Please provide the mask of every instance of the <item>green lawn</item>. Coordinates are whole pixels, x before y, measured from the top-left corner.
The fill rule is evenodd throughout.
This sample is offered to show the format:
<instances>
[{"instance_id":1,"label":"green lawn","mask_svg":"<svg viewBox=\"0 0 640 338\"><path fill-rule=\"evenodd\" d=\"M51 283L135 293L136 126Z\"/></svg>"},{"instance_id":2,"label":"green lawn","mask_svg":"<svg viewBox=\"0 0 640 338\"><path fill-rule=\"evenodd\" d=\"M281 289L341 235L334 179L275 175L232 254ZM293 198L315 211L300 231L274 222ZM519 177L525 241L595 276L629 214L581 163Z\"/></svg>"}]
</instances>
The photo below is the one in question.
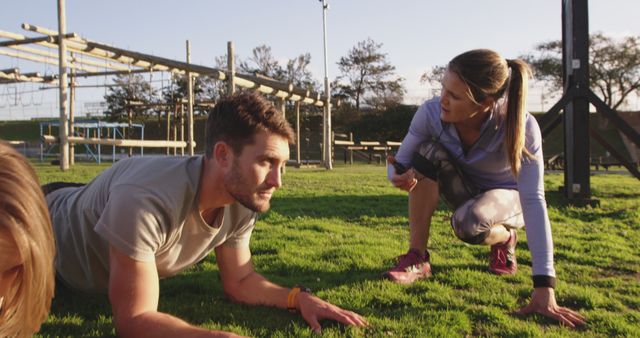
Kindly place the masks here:
<instances>
[{"instance_id":1,"label":"green lawn","mask_svg":"<svg viewBox=\"0 0 640 338\"><path fill-rule=\"evenodd\" d=\"M580 311L589 320L586 327L574 330L559 326L541 316L517 317L510 313L526 303L531 292L530 261L524 230L519 233L518 254L520 268L516 276L500 277L487 273L488 247L467 245L455 238L448 223L450 211L442 208L435 215L430 244L434 278L408 286L395 285L380 278L381 274L407 246L406 194L391 187L386 181L384 167L360 165L352 167L339 166L330 172L320 169L287 169L284 186L274 197L271 210L259 219L252 241L253 260L258 271L277 283L288 286L303 284L313 289L316 294L340 306L362 314L373 324L367 329L347 328L331 322L324 322L324 336L412 337L433 336L447 337L482 336L518 337L613 336L640 336L640 182L630 176L616 175L599 175L592 178L592 194L602 202L598 208L578 208L564 205L557 191L563 179L558 173L546 177L547 196L554 235L556 264L559 280L556 292L560 304ZM224 298L213 253L205 262L176 277L161 282L160 310L173 314L201 327L226 330L249 336L299 337L314 336L301 317L283 310L234 304ZM41 328L41 336L110 336L114 334L108 302L105 295L83 295L59 288L48 320ZM36 164L42 183L58 180L87 181L107 166L81 165L64 174L52 166Z\"/></svg>"}]
</instances>

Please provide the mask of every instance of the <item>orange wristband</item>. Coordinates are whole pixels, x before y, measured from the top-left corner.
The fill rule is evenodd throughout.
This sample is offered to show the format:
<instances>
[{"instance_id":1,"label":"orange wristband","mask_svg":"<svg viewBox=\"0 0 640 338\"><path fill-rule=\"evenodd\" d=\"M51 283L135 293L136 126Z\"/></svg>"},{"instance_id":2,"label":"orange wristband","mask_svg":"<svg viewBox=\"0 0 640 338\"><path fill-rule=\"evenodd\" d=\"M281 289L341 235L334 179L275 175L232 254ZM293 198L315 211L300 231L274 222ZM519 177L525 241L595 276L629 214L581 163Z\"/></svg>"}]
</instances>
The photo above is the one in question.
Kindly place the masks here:
<instances>
[{"instance_id":1,"label":"orange wristband","mask_svg":"<svg viewBox=\"0 0 640 338\"><path fill-rule=\"evenodd\" d=\"M294 311L298 309L296 307L295 304L295 300L297 296L301 291L301 288L299 287L296 287L292 288L288 295L287 302L287 308Z\"/></svg>"}]
</instances>

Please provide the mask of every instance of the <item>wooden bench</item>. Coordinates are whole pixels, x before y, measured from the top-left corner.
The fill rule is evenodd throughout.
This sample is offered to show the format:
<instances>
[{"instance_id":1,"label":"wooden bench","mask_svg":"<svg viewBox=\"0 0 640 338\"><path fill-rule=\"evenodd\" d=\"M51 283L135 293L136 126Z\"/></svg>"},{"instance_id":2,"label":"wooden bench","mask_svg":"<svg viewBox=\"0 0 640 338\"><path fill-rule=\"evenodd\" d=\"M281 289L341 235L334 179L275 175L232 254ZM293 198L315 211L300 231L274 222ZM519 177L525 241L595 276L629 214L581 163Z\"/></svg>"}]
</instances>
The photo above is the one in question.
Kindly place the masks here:
<instances>
[{"instance_id":1,"label":"wooden bench","mask_svg":"<svg viewBox=\"0 0 640 338\"><path fill-rule=\"evenodd\" d=\"M360 144L353 146L362 148L358 150L367 150L369 157L369 163L377 162L377 164L382 164L384 158L384 164L387 165L387 156L390 154L394 147L396 148L400 146L401 142L387 141L383 143L376 141L362 141L358 143Z\"/></svg>"},{"instance_id":2,"label":"wooden bench","mask_svg":"<svg viewBox=\"0 0 640 338\"><path fill-rule=\"evenodd\" d=\"M564 168L564 158L562 153L558 153L544 160L545 164L545 169L548 170L560 170Z\"/></svg>"},{"instance_id":3,"label":"wooden bench","mask_svg":"<svg viewBox=\"0 0 640 338\"><path fill-rule=\"evenodd\" d=\"M599 157L595 158L591 158L590 165L595 166L595 170L599 172L601 166L603 167L605 171L608 171L610 166L623 166L623 164L615 158L606 158Z\"/></svg>"},{"instance_id":4,"label":"wooden bench","mask_svg":"<svg viewBox=\"0 0 640 338\"><path fill-rule=\"evenodd\" d=\"M384 142L372 141L366 141L354 142L352 133L348 135L349 139L337 139L334 137L338 136L346 138L347 134L334 134L333 145L334 149L339 147L344 149L344 163L353 164L353 151L365 152L368 157L368 163L378 162L377 163L382 165L384 157L384 162L386 165L386 158L394 149L400 146L401 142L389 141Z\"/></svg>"}]
</instances>

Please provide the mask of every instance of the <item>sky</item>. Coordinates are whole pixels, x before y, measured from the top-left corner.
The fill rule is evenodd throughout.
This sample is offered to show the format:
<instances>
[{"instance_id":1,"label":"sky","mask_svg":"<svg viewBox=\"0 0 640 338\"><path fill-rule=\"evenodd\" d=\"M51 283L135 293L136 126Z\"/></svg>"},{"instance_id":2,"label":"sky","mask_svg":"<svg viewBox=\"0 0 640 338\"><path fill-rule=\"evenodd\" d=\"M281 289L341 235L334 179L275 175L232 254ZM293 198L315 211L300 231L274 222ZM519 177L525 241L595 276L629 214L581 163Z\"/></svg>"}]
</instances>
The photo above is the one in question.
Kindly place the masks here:
<instances>
[{"instance_id":1,"label":"sky","mask_svg":"<svg viewBox=\"0 0 640 338\"><path fill-rule=\"evenodd\" d=\"M492 48L507 58L514 58L532 52L537 43L561 39L561 0L455 0L443 1L421 0L328 0L327 31L329 79L339 76L337 61L359 42L369 38L382 45L381 50L404 80L406 103L419 104L432 95L430 88L419 82L420 75L433 66L443 65L459 53L476 48ZM66 0L67 31L77 33L82 37L122 48L172 59L185 60L185 39L192 42L192 63L213 66L215 57L226 54L227 41L234 41L236 53L241 59L249 57L253 48L263 44L270 46L275 57L283 62L306 52L311 54L311 69L315 78L321 82L324 77L323 56L322 5L319 0L279 0L269 1L247 0L224 1L206 0L173 1L167 0L81 0ZM640 0L591 0L589 4L589 33L600 32L613 37L632 35L640 36ZM38 85L27 84L9 87L0 84L0 120L58 115L55 90L41 91ZM0 30L36 37L19 26L24 22L57 30L57 0L14 0L4 2L0 17ZM56 73L58 68L0 56L0 69L18 67L24 72ZM104 89L78 89L76 105L80 110L102 100ZM530 89L529 110L547 110L555 102L552 97L542 102L540 85ZM629 108L640 109L640 104L636 99ZM17 101L15 92L22 93ZM99 79L89 83L100 84Z\"/></svg>"}]
</instances>

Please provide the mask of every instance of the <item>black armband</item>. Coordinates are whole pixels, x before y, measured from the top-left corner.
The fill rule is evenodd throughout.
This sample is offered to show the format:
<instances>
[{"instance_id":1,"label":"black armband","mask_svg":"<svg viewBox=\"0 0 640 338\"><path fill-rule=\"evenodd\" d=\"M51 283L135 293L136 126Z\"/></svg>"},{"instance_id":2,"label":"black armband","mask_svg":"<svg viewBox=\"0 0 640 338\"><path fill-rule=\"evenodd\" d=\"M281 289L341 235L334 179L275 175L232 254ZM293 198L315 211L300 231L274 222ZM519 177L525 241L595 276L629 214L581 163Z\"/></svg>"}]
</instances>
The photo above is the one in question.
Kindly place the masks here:
<instances>
[{"instance_id":1,"label":"black armband","mask_svg":"<svg viewBox=\"0 0 640 338\"><path fill-rule=\"evenodd\" d=\"M437 182L438 172L438 168L429 160L424 157L420 154L416 152L413 155L411 163L414 170L418 172L424 176L432 180Z\"/></svg>"},{"instance_id":2,"label":"black armband","mask_svg":"<svg viewBox=\"0 0 640 338\"><path fill-rule=\"evenodd\" d=\"M551 276L541 275L535 275L531 278L533 279L533 284L534 288L541 287L548 287L554 289L555 289L556 283L556 278Z\"/></svg>"}]
</instances>

